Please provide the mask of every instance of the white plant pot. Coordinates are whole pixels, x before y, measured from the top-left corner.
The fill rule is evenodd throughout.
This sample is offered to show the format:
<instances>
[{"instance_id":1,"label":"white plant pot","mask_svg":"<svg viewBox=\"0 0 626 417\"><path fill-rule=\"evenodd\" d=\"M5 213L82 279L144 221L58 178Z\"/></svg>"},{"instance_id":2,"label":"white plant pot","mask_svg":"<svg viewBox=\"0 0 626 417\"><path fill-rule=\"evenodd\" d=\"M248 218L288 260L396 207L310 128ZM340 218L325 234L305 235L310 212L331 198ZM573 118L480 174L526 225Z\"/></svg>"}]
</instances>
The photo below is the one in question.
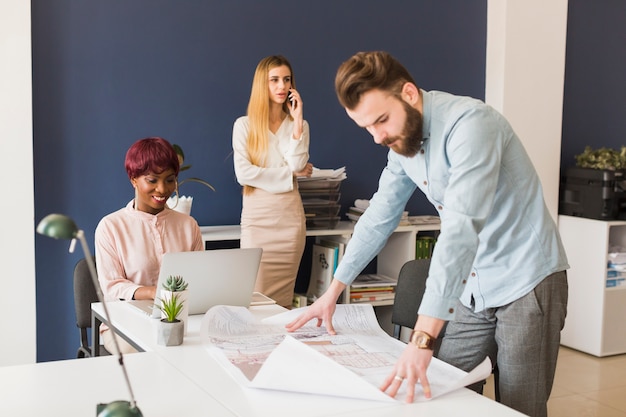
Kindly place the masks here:
<instances>
[{"instance_id":1,"label":"white plant pot","mask_svg":"<svg viewBox=\"0 0 626 417\"><path fill-rule=\"evenodd\" d=\"M177 292L172 292L161 288L160 293L160 299L164 301L169 301L174 293L177 295L179 302L183 302L183 307L181 311L176 318L183 323L184 334L187 335L187 325L189 312L187 300L188 300L188 290ZM165 318L165 314L161 311L161 318Z\"/></svg>"},{"instance_id":2,"label":"white plant pot","mask_svg":"<svg viewBox=\"0 0 626 417\"><path fill-rule=\"evenodd\" d=\"M180 196L177 203L177 197L170 197L167 202L167 206L173 210L189 215L190 215L193 201L193 197L185 196Z\"/></svg>"}]
</instances>

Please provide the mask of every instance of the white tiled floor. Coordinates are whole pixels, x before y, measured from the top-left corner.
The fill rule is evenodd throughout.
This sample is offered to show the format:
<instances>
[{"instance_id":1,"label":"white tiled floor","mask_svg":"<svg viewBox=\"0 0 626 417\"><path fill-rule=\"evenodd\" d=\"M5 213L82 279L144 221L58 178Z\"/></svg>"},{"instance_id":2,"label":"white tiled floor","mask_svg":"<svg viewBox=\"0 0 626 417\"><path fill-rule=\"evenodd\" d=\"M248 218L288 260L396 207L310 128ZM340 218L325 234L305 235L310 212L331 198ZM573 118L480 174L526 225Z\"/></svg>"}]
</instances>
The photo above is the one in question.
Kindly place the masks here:
<instances>
[{"instance_id":1,"label":"white tiled floor","mask_svg":"<svg viewBox=\"0 0 626 417\"><path fill-rule=\"evenodd\" d=\"M548 403L548 417L626 417L626 354L600 358L561 346L557 365L557 369L551 397ZM493 376L488 380L484 391L486 396L493 398Z\"/></svg>"}]
</instances>

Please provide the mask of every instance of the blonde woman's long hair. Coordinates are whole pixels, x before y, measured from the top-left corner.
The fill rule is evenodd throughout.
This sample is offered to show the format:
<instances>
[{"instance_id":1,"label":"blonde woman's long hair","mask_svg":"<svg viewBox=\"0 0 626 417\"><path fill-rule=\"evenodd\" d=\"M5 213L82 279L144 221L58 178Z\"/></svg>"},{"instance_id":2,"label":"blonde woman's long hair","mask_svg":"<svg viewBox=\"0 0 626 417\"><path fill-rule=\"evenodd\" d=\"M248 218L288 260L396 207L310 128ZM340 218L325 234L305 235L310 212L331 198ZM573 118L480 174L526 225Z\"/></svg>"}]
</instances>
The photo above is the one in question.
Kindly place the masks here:
<instances>
[{"instance_id":1,"label":"blonde woman's long hair","mask_svg":"<svg viewBox=\"0 0 626 417\"><path fill-rule=\"evenodd\" d=\"M247 112L249 123L249 131L247 139L247 149L250 161L254 165L264 167L266 162L265 160L268 150L269 114L270 103L269 94L269 71L274 68L281 66L287 66L291 74L291 86L295 89L295 83L293 71L290 63L284 56L278 55L273 55L262 59L258 64L255 71ZM244 195L251 193L255 188L245 184L243 191ZM283 105L283 111L291 118L287 99Z\"/></svg>"}]
</instances>

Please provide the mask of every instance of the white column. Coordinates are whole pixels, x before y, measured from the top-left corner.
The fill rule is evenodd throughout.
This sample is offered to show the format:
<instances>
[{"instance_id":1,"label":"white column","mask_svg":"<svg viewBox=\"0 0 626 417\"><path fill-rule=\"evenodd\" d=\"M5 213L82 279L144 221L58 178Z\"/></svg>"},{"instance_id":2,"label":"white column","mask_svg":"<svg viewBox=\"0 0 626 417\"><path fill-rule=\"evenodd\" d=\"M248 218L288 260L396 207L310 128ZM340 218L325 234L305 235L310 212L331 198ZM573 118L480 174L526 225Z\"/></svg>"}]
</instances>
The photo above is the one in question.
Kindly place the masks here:
<instances>
[{"instance_id":1,"label":"white column","mask_svg":"<svg viewBox=\"0 0 626 417\"><path fill-rule=\"evenodd\" d=\"M0 289L0 302L3 318L0 322L0 366L36 362L36 308L34 239L33 143L32 118L31 23L31 2L22 0L1 0L0 5L0 104L0 155L2 155L3 201L0 205L0 218L3 223L0 229Z\"/></svg>"},{"instance_id":2,"label":"white column","mask_svg":"<svg viewBox=\"0 0 626 417\"><path fill-rule=\"evenodd\" d=\"M488 13L486 75L486 102L506 116L521 139L541 179L547 206L556 222L558 213L558 201L565 58L568 0L488 0Z\"/></svg>"}]
</instances>

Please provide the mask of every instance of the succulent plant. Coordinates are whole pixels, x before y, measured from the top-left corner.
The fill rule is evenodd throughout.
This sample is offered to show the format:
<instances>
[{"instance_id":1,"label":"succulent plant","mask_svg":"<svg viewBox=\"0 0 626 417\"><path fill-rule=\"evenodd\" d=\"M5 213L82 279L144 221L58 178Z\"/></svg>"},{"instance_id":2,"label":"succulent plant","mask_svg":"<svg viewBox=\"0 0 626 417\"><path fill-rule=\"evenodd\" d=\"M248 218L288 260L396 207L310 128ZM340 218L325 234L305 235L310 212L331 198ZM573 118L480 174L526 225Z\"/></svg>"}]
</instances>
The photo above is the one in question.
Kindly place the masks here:
<instances>
[{"instance_id":1,"label":"succulent plant","mask_svg":"<svg viewBox=\"0 0 626 417\"><path fill-rule=\"evenodd\" d=\"M618 170L626 168L626 147L622 146L620 151L604 147L594 150L591 147L587 146L583 153L575 156L576 162L576 166L583 168L588 168L610 170Z\"/></svg>"},{"instance_id":2,"label":"succulent plant","mask_svg":"<svg viewBox=\"0 0 626 417\"><path fill-rule=\"evenodd\" d=\"M183 307L183 302L179 301L178 294L172 293L171 297L164 299L160 299L161 303L157 307L164 313L165 317L164 319L168 322L173 322L177 320L178 314L182 311Z\"/></svg>"},{"instance_id":3,"label":"succulent plant","mask_svg":"<svg viewBox=\"0 0 626 417\"><path fill-rule=\"evenodd\" d=\"M183 291L187 289L188 283L187 284L182 276L171 276L171 275L167 277L166 282L162 284L164 289L173 292L178 292Z\"/></svg>"}]
</instances>

